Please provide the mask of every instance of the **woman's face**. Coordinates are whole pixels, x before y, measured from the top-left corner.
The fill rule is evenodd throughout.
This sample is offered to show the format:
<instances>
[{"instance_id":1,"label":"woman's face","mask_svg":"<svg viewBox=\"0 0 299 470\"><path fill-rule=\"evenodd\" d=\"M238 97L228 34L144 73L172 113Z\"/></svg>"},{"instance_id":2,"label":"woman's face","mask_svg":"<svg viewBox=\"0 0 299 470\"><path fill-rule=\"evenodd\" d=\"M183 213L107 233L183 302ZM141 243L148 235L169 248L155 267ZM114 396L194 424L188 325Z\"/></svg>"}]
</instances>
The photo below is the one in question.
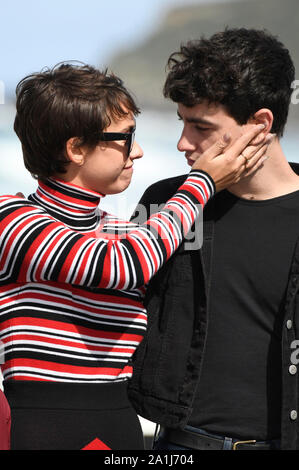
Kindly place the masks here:
<instances>
[{"instance_id":1,"label":"woman's face","mask_svg":"<svg viewBox=\"0 0 299 470\"><path fill-rule=\"evenodd\" d=\"M84 146L80 148L83 162L80 166L75 164L73 158L69 167L68 166L67 174L63 176L63 179L83 187L105 195L108 194L116 194L125 190L130 184L133 173L134 160L143 157L143 152L136 140L128 157L128 146L125 140L122 141L113 141L101 142L92 150ZM122 133L129 133L133 131L136 124L133 114L129 112L124 118L117 120L111 120L111 124L104 130L105 132Z\"/></svg>"}]
</instances>

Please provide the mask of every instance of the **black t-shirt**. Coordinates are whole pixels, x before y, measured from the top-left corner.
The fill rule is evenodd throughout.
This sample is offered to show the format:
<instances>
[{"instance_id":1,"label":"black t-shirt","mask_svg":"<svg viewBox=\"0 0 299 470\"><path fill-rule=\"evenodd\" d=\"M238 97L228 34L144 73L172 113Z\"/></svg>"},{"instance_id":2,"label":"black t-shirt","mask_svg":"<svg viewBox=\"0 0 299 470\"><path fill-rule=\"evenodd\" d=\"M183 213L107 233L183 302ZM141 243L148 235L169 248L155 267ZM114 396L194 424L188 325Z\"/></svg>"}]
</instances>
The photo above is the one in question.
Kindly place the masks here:
<instances>
[{"instance_id":1,"label":"black t-shirt","mask_svg":"<svg viewBox=\"0 0 299 470\"><path fill-rule=\"evenodd\" d=\"M283 314L282 309L292 257L299 232L299 191L265 201L254 201L237 198L226 190L216 196L216 216L212 266L208 332L201 374L194 405L194 410L188 424L214 433L238 438L263 440L280 437L281 399L281 339Z\"/></svg>"}]
</instances>

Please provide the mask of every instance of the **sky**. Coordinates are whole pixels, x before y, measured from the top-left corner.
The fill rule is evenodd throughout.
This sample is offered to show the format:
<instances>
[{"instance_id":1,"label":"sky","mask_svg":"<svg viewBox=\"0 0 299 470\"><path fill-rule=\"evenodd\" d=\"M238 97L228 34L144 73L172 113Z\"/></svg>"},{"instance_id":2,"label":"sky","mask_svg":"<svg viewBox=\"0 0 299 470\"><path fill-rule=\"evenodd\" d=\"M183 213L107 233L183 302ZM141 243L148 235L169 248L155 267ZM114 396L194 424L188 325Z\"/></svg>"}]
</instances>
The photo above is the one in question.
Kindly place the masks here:
<instances>
[{"instance_id":1,"label":"sky","mask_svg":"<svg viewBox=\"0 0 299 470\"><path fill-rule=\"evenodd\" d=\"M8 96L14 97L16 84L28 74L39 71L45 67L51 67L62 61L76 60L103 68L110 65L113 56L123 50L134 47L147 39L160 25L171 7L203 3L218 3L223 0L89 0L0 0L0 15L1 19L0 36L0 194L20 191L27 195L35 190L36 184L23 165L20 142L13 131L15 109ZM145 188L157 179L169 176L169 172L174 175L187 172L185 160L176 150L177 138L180 132L180 127L175 113L165 121L164 116L142 112L138 120L138 131L136 137L141 144L144 151L144 158L139 161L135 168L133 181L126 193L105 199L104 209L122 217L129 217ZM1 105L1 84L5 84L4 103Z\"/></svg>"},{"instance_id":2,"label":"sky","mask_svg":"<svg viewBox=\"0 0 299 470\"><path fill-rule=\"evenodd\" d=\"M100 67L109 66L112 57L122 49L127 50L146 40L163 21L168 10L172 7L203 3L218 3L222 0L76 0L0 0L0 173L0 194L7 193L14 194L18 191L23 191L26 195L35 190L36 183L23 166L20 143L13 131L13 125L15 110L7 98L1 105L1 83L5 84L5 98L10 94L14 96L15 85L28 74L39 71L46 66L50 67L62 61L77 60ZM122 217L129 217L146 187L159 179L188 172L184 156L178 152L176 147L181 128L175 112L165 116L160 113L151 114L143 109L138 121L136 138L144 150L144 156L136 165L132 184L125 193L109 198L105 198L104 209ZM298 141L297 134L286 140L287 149L290 160L298 160Z\"/></svg>"},{"instance_id":3,"label":"sky","mask_svg":"<svg viewBox=\"0 0 299 470\"><path fill-rule=\"evenodd\" d=\"M77 60L101 67L109 65L109 59L117 52L122 49L126 49L143 40L162 22L167 10L171 7L183 5L205 3L215 3L216 0L117 0L110 1L92 0L0 0L1 9L0 46L0 78L8 95L13 94L17 82L28 74L34 72L39 71L46 66L53 66L62 61Z\"/></svg>"}]
</instances>

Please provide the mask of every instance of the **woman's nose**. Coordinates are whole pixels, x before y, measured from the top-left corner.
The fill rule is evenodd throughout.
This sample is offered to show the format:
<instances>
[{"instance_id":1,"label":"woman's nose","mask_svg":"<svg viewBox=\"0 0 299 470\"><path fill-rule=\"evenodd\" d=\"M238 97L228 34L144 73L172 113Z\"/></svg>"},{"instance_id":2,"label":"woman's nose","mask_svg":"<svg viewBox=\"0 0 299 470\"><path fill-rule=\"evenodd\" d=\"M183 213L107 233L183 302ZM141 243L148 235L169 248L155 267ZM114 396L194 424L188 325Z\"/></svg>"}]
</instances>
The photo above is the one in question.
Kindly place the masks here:
<instances>
[{"instance_id":1,"label":"woman's nose","mask_svg":"<svg viewBox=\"0 0 299 470\"><path fill-rule=\"evenodd\" d=\"M137 141L135 141L132 149L130 153L130 158L133 159L142 158L144 154L142 149L140 145L139 145Z\"/></svg>"}]
</instances>

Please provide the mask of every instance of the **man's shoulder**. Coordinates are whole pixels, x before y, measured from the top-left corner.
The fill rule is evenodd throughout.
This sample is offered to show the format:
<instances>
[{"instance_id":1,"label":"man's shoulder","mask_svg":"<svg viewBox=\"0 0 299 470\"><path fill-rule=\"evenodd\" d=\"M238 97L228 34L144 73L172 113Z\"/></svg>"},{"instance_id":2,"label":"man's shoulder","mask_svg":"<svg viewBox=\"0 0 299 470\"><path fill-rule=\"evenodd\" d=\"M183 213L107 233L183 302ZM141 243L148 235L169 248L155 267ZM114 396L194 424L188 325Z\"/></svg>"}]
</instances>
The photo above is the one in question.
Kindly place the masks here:
<instances>
[{"instance_id":1,"label":"man's shoulder","mask_svg":"<svg viewBox=\"0 0 299 470\"><path fill-rule=\"evenodd\" d=\"M152 184L146 189L141 198L130 220L135 222L140 223L144 222L151 214L156 213L159 208L159 206L164 204L173 197L179 187L183 184L186 179L188 175L188 174L171 177L166 179L160 180ZM146 212L143 210L146 209Z\"/></svg>"},{"instance_id":2,"label":"man's shoulder","mask_svg":"<svg viewBox=\"0 0 299 470\"><path fill-rule=\"evenodd\" d=\"M290 165L294 172L299 175L299 163L293 162L289 162Z\"/></svg>"},{"instance_id":3,"label":"man's shoulder","mask_svg":"<svg viewBox=\"0 0 299 470\"><path fill-rule=\"evenodd\" d=\"M146 190L144 194L150 196L154 196L158 194L163 198L166 197L166 200L174 194L179 187L183 184L186 179L188 175L184 174L160 180L150 185Z\"/></svg>"}]
</instances>

